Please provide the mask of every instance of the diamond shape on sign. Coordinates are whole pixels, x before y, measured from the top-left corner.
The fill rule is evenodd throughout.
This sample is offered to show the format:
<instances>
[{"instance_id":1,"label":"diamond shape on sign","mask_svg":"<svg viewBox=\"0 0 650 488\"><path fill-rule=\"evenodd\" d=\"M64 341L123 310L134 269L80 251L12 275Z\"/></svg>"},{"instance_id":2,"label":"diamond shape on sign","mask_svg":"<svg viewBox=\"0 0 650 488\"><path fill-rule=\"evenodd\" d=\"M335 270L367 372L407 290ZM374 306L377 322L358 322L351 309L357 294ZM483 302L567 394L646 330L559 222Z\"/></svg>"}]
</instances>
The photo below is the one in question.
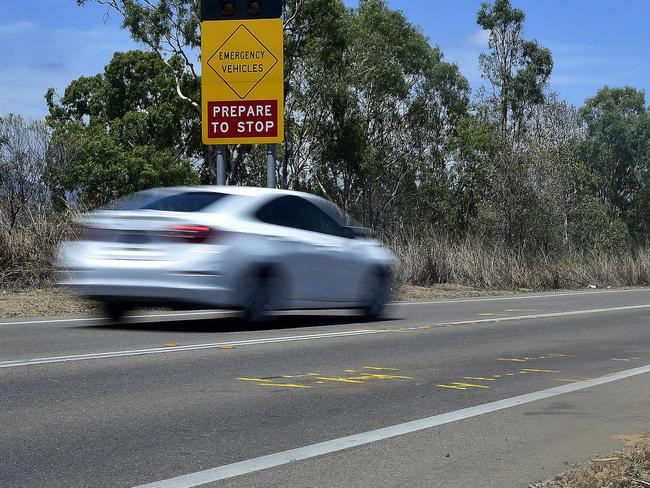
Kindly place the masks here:
<instances>
[{"instance_id":1,"label":"diamond shape on sign","mask_svg":"<svg viewBox=\"0 0 650 488\"><path fill-rule=\"evenodd\" d=\"M208 66L228 85L239 98L245 99L251 92L266 76L278 62L277 58L264 45L243 23L233 33L217 50L207 61Z\"/></svg>"}]
</instances>

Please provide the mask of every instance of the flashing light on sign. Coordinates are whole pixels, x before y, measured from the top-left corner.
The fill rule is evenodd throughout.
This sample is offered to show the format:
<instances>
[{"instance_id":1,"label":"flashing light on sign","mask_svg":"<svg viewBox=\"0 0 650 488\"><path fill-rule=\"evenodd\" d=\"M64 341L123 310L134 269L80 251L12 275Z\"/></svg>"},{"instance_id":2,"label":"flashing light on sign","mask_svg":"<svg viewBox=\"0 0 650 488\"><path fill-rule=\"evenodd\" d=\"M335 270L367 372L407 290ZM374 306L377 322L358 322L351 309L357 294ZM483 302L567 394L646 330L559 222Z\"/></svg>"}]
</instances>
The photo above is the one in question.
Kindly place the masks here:
<instances>
[{"instance_id":1,"label":"flashing light on sign","mask_svg":"<svg viewBox=\"0 0 650 488\"><path fill-rule=\"evenodd\" d=\"M236 12L236 7L233 1L222 1L221 4L221 12L224 17L232 17Z\"/></svg>"},{"instance_id":2,"label":"flashing light on sign","mask_svg":"<svg viewBox=\"0 0 650 488\"><path fill-rule=\"evenodd\" d=\"M201 21L265 19L279 18L282 16L283 0L201 0Z\"/></svg>"},{"instance_id":3,"label":"flashing light on sign","mask_svg":"<svg viewBox=\"0 0 650 488\"><path fill-rule=\"evenodd\" d=\"M251 1L248 6L248 13L252 16L259 16L262 12L262 6L259 1Z\"/></svg>"}]
</instances>

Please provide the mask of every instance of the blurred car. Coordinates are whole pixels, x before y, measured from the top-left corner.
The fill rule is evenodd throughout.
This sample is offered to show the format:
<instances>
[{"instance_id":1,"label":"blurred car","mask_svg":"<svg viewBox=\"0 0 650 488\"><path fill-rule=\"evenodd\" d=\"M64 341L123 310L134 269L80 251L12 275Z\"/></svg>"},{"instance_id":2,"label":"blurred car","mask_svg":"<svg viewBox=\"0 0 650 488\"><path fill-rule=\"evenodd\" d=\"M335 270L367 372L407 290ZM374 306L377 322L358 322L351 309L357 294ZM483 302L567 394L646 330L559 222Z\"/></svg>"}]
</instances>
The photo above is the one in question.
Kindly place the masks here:
<instances>
[{"instance_id":1,"label":"blurred car","mask_svg":"<svg viewBox=\"0 0 650 488\"><path fill-rule=\"evenodd\" d=\"M207 307L240 309L248 320L263 320L273 310L308 309L359 308L367 317L379 317L391 295L393 256L369 233L329 201L310 194L263 188L211 186L164 188L139 192L82 216L76 221L70 241L63 243L59 251L57 265L63 271L61 283L103 304L108 315L117 322L129 309L145 305L162 304L168 307Z\"/></svg>"}]
</instances>

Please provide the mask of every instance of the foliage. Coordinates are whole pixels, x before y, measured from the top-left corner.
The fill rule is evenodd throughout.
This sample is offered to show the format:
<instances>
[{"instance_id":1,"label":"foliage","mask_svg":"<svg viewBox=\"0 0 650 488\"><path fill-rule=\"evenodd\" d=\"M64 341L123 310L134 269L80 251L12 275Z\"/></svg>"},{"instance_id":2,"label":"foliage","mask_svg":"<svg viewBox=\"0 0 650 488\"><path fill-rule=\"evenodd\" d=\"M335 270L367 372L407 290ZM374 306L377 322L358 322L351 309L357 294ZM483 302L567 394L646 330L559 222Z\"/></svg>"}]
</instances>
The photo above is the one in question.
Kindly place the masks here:
<instances>
[{"instance_id":1,"label":"foliage","mask_svg":"<svg viewBox=\"0 0 650 488\"><path fill-rule=\"evenodd\" d=\"M593 97L587 100L580 112L586 128L586 136L579 148L579 155L589 167L593 175L592 190L597 198L608 210L612 217L621 219L627 223L638 238L646 238L650 222L647 192L650 170L650 111L646 106L644 93L631 87L617 88L604 87Z\"/></svg>"},{"instance_id":2,"label":"foliage","mask_svg":"<svg viewBox=\"0 0 650 488\"><path fill-rule=\"evenodd\" d=\"M57 188L78 196L87 204L96 205L130 192L153 186L181 184L197 182L198 177L191 167L190 158L200 152L198 120L192 108L177 97L172 76L160 57L155 52L131 51L124 53L116 53L101 75L79 78L71 82L60 99L56 100L52 89L46 95L50 111L48 121L55 130L55 139L68 147L74 147L74 157L61 164L56 175L52 174L51 184ZM192 79L186 79L187 86L192 88Z\"/></svg>"},{"instance_id":3,"label":"foliage","mask_svg":"<svg viewBox=\"0 0 650 488\"><path fill-rule=\"evenodd\" d=\"M345 9L341 0L318 0L305 3L293 23L287 43L287 118L289 130L282 177L294 188L303 188L322 193L356 214L368 225L381 227L390 220L410 219L414 205L424 201L424 218L439 222L445 206L429 196L447 187L451 137L459 121L466 113L470 88L456 66L445 62L439 49L431 47L427 39L398 12L390 10L382 0L363 0L357 9Z\"/></svg>"},{"instance_id":4,"label":"foliage","mask_svg":"<svg viewBox=\"0 0 650 488\"><path fill-rule=\"evenodd\" d=\"M39 121L28 122L23 117L10 114L5 117L0 117L0 225L5 225L10 232L20 221L20 217L32 211L38 211L48 200L44 177L47 165L47 151L50 135L45 124Z\"/></svg>"},{"instance_id":5,"label":"foliage","mask_svg":"<svg viewBox=\"0 0 650 488\"><path fill-rule=\"evenodd\" d=\"M503 132L511 131L518 136L525 127L526 112L533 106L541 104L544 100L544 89L551 74L553 66L552 56L549 50L540 46L537 42L524 39L522 33L525 14L522 10L512 7L510 0L495 0L493 5L484 1L477 15L477 23L485 30L489 32L489 52L481 54L479 60L484 76L493 86L495 103L501 126Z\"/></svg>"},{"instance_id":6,"label":"foliage","mask_svg":"<svg viewBox=\"0 0 650 488\"><path fill-rule=\"evenodd\" d=\"M423 269L404 274L419 283L446 281L468 282L474 272L481 286L550 286L563 262L579 281L607 275L600 282L626 282L611 263L618 263L633 283L644 283L650 231L650 112L643 92L632 87L603 88L578 109L547 89L554 62L550 51L525 36L525 13L506 0L484 2L476 14L477 24L490 34L487 48L479 60L487 85L472 92L465 77L422 32L383 0L361 0L356 8L347 8L343 0L286 0L284 15L285 57L285 143L278 148L277 174L280 187L318 193L338 203L383 236L402 236L400 243ZM14 116L0 118L0 223L5 233L21 233L39 214L64 215L74 203L92 206L146 187L215 181L214 148L200 143L199 0L78 0L79 5L94 1L105 6L144 49L115 54L102 73L73 80L60 96L51 89L46 95L49 111L47 122L28 122ZM228 184L266 185L266 146L238 145L227 148ZM456 257L443 260L445 252Z\"/></svg>"}]
</instances>

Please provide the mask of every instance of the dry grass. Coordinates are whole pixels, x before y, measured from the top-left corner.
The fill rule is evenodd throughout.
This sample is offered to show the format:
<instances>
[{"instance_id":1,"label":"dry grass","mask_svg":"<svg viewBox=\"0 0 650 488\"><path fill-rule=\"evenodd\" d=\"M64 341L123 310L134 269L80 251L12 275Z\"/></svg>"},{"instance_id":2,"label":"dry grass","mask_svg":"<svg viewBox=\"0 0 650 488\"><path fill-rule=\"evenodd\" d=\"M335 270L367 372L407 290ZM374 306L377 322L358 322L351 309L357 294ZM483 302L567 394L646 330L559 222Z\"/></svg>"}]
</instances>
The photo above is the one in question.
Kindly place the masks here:
<instances>
[{"instance_id":1,"label":"dry grass","mask_svg":"<svg viewBox=\"0 0 650 488\"><path fill-rule=\"evenodd\" d=\"M27 215L20 223L10 230L0 219L0 289L10 289L46 286L52 284L55 274L53 263L57 247L69 229L69 223L74 213L53 213L45 215Z\"/></svg>"},{"instance_id":2,"label":"dry grass","mask_svg":"<svg viewBox=\"0 0 650 488\"><path fill-rule=\"evenodd\" d=\"M650 486L650 436L634 436L630 447L622 451L614 452L607 456L593 460L587 465L577 470L562 474L550 481L535 485L530 488L640 488Z\"/></svg>"},{"instance_id":3,"label":"dry grass","mask_svg":"<svg viewBox=\"0 0 650 488\"><path fill-rule=\"evenodd\" d=\"M581 288L593 285L599 287L650 286L650 249L643 249L636 252L622 255L599 253L567 253L563 255L527 255L476 239L467 239L460 241L452 241L446 238L432 236L425 238L414 238L410 240L388 240L388 244L400 261L396 271L398 283L425 286L440 284L452 284L482 290L537 290Z\"/></svg>"}]
</instances>

